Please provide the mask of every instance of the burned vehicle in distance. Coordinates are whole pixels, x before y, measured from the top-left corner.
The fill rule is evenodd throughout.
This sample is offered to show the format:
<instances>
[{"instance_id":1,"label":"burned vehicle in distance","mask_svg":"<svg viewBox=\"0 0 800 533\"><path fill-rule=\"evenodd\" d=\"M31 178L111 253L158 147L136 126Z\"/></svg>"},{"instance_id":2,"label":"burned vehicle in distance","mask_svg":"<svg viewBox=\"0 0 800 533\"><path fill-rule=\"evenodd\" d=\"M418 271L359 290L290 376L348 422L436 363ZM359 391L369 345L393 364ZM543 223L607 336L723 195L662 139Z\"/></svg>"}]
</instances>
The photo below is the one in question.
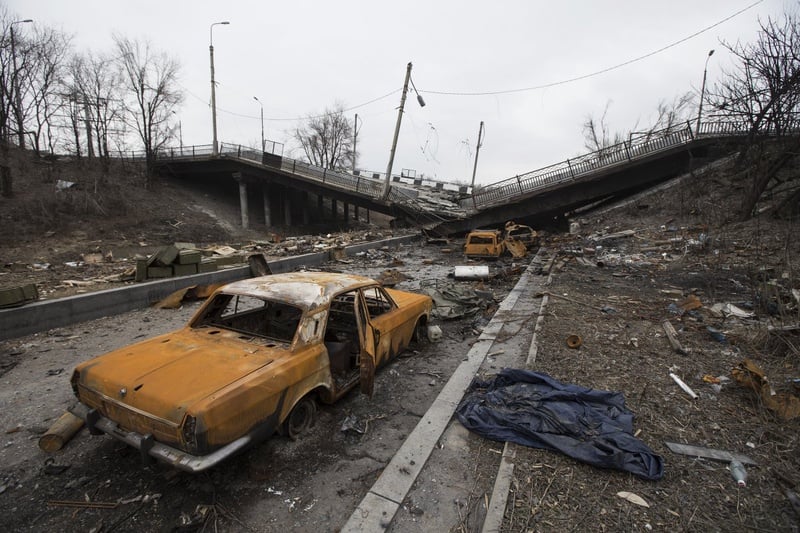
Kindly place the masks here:
<instances>
[{"instance_id":1,"label":"burned vehicle in distance","mask_svg":"<svg viewBox=\"0 0 800 533\"><path fill-rule=\"evenodd\" d=\"M276 432L295 438L313 426L317 401L332 403L360 384L361 392L372 394L375 370L425 335L432 304L428 296L385 288L367 277L323 272L304 272L273 275L230 283L214 292L184 328L104 354L76 366L70 382L79 402L69 410L85 420L91 434L107 434L139 449L143 459L155 458L184 470L198 473Z\"/></svg>"}]
</instances>

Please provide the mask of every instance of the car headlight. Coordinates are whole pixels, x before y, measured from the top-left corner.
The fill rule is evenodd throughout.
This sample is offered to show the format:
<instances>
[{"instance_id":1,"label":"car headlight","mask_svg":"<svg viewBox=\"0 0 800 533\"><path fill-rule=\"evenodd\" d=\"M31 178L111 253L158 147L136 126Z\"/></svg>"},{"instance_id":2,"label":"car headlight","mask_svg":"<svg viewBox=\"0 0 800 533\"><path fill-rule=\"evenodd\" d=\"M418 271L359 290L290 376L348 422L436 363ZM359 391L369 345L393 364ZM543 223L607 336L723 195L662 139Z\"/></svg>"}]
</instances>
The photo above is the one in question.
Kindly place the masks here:
<instances>
[{"instance_id":1,"label":"car headlight","mask_svg":"<svg viewBox=\"0 0 800 533\"><path fill-rule=\"evenodd\" d=\"M197 439L196 430L197 422L195 417L190 415L186 415L183 425L182 429L182 433L183 439L186 444L188 448L196 449L197 443Z\"/></svg>"},{"instance_id":2,"label":"car headlight","mask_svg":"<svg viewBox=\"0 0 800 533\"><path fill-rule=\"evenodd\" d=\"M80 373L78 370L74 370L72 374L70 381L73 392L77 398L78 395L78 386L80 379Z\"/></svg>"}]
</instances>

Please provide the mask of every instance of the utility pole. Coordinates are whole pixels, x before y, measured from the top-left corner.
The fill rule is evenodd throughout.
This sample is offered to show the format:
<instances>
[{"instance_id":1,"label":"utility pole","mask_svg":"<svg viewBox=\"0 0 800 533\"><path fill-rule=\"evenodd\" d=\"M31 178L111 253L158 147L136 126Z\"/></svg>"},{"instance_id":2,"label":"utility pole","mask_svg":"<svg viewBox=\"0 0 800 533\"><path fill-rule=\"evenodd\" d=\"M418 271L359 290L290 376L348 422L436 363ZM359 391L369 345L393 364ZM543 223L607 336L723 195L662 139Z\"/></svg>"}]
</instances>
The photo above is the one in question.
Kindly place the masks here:
<instances>
[{"instance_id":1,"label":"utility pole","mask_svg":"<svg viewBox=\"0 0 800 533\"><path fill-rule=\"evenodd\" d=\"M354 118L353 139L353 174L356 170L357 156L357 145L358 123L358 114L356 113Z\"/></svg>"},{"instance_id":2,"label":"utility pole","mask_svg":"<svg viewBox=\"0 0 800 533\"><path fill-rule=\"evenodd\" d=\"M384 189L381 198L383 201L387 200L391 189L391 175L393 164L402 118L412 68L412 64L410 61L407 65L407 70L403 87L393 140L390 152L390 156L386 172Z\"/></svg>"},{"instance_id":3,"label":"utility pole","mask_svg":"<svg viewBox=\"0 0 800 533\"><path fill-rule=\"evenodd\" d=\"M473 172L471 185L471 189L472 189L474 193L474 186L475 182L479 151L482 143L482 137L484 129L484 122L481 120L480 124L475 157Z\"/></svg>"}]
</instances>

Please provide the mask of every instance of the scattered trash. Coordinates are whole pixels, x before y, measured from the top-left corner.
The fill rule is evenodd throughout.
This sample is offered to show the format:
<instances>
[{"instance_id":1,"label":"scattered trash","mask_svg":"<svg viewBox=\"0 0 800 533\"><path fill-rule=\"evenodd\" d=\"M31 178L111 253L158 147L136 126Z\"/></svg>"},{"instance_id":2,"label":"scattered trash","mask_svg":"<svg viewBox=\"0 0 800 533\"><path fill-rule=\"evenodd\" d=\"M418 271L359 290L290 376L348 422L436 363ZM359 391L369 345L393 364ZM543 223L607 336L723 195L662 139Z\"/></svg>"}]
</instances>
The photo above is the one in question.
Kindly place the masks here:
<instances>
[{"instance_id":1,"label":"scattered trash","mask_svg":"<svg viewBox=\"0 0 800 533\"><path fill-rule=\"evenodd\" d=\"M695 295L691 294L684 300L679 304L680 308L684 311L689 311L701 308L703 305L699 298Z\"/></svg>"},{"instance_id":2,"label":"scattered trash","mask_svg":"<svg viewBox=\"0 0 800 533\"><path fill-rule=\"evenodd\" d=\"M743 464L758 465L755 461L745 455L740 454L718 449L671 442L666 441L665 444L668 449L674 453L691 456L704 458L727 463L731 461L736 460Z\"/></svg>"},{"instance_id":3,"label":"scattered trash","mask_svg":"<svg viewBox=\"0 0 800 533\"><path fill-rule=\"evenodd\" d=\"M56 464L54 458L50 457L45 460L43 469L43 473L47 475L59 475L72 466L68 464L64 465L60 464Z\"/></svg>"},{"instance_id":4,"label":"scattered trash","mask_svg":"<svg viewBox=\"0 0 800 533\"><path fill-rule=\"evenodd\" d=\"M443 335L441 328L437 324L432 326L428 326L427 331L427 337L430 342L437 342L441 340Z\"/></svg>"},{"instance_id":5,"label":"scattered trash","mask_svg":"<svg viewBox=\"0 0 800 533\"><path fill-rule=\"evenodd\" d=\"M367 429L367 423L361 423L355 415L349 414L342 423L340 430L342 432L346 432L351 431L360 434L365 434Z\"/></svg>"},{"instance_id":6,"label":"scattered trash","mask_svg":"<svg viewBox=\"0 0 800 533\"><path fill-rule=\"evenodd\" d=\"M734 459L729 463L729 468L731 475L736 482L739 487L746 487L747 472L743 464L739 461Z\"/></svg>"},{"instance_id":7,"label":"scattered trash","mask_svg":"<svg viewBox=\"0 0 800 533\"><path fill-rule=\"evenodd\" d=\"M634 493L625 491L621 491L616 494L617 496L637 505L648 508L650 507L648 503L641 497Z\"/></svg>"},{"instance_id":8,"label":"scattered trash","mask_svg":"<svg viewBox=\"0 0 800 533\"><path fill-rule=\"evenodd\" d=\"M788 393L777 393L773 390L767 377L757 364L749 359L745 359L734 368L731 373L736 381L741 385L752 390L758 395L765 406L774 412L782 419L787 421L800 416L800 398Z\"/></svg>"},{"instance_id":9,"label":"scattered trash","mask_svg":"<svg viewBox=\"0 0 800 533\"><path fill-rule=\"evenodd\" d=\"M713 339L722 344L727 344L728 340L724 333L710 326L707 326L706 329Z\"/></svg>"},{"instance_id":10,"label":"scattered trash","mask_svg":"<svg viewBox=\"0 0 800 533\"><path fill-rule=\"evenodd\" d=\"M209 515L209 511L211 510L211 506L201 504L196 506L195 511L191 514L181 513L180 517L179 528L185 530L189 528L201 527L206 521Z\"/></svg>"},{"instance_id":11,"label":"scattered trash","mask_svg":"<svg viewBox=\"0 0 800 533\"><path fill-rule=\"evenodd\" d=\"M489 276L489 267L485 265L480 265L478 266L455 266L454 271L454 278L457 280L486 280Z\"/></svg>"},{"instance_id":12,"label":"scattered trash","mask_svg":"<svg viewBox=\"0 0 800 533\"><path fill-rule=\"evenodd\" d=\"M698 395L682 380L674 373L670 372L669 375L692 399L697 399Z\"/></svg>"},{"instance_id":13,"label":"scattered trash","mask_svg":"<svg viewBox=\"0 0 800 533\"><path fill-rule=\"evenodd\" d=\"M579 335L575 334L570 334L566 339L566 344L569 348L574 349L579 349L582 344L582 339Z\"/></svg>"},{"instance_id":14,"label":"scattered trash","mask_svg":"<svg viewBox=\"0 0 800 533\"><path fill-rule=\"evenodd\" d=\"M155 304L154 307L161 309L179 309L184 302L194 301L208 298L215 290L223 285L222 283L207 285L194 285L180 289L174 292Z\"/></svg>"},{"instance_id":15,"label":"scattered trash","mask_svg":"<svg viewBox=\"0 0 800 533\"><path fill-rule=\"evenodd\" d=\"M669 320L665 320L662 322L662 326L667 336L669 342L675 352L683 355L687 355L687 351L682 345L678 339L676 331Z\"/></svg>"},{"instance_id":16,"label":"scattered trash","mask_svg":"<svg viewBox=\"0 0 800 533\"><path fill-rule=\"evenodd\" d=\"M731 316L742 319L753 318L756 316L754 312L746 311L730 303L715 303L709 310L713 315L725 318Z\"/></svg>"},{"instance_id":17,"label":"scattered trash","mask_svg":"<svg viewBox=\"0 0 800 533\"><path fill-rule=\"evenodd\" d=\"M383 271L380 275L375 278L382 286L387 287L393 287L401 282L410 279L405 274L395 269L389 269Z\"/></svg>"},{"instance_id":18,"label":"scattered trash","mask_svg":"<svg viewBox=\"0 0 800 533\"><path fill-rule=\"evenodd\" d=\"M81 508L104 509L115 509L119 506L119 502L99 502L76 500L50 500L46 503L51 506L64 507Z\"/></svg>"}]
</instances>

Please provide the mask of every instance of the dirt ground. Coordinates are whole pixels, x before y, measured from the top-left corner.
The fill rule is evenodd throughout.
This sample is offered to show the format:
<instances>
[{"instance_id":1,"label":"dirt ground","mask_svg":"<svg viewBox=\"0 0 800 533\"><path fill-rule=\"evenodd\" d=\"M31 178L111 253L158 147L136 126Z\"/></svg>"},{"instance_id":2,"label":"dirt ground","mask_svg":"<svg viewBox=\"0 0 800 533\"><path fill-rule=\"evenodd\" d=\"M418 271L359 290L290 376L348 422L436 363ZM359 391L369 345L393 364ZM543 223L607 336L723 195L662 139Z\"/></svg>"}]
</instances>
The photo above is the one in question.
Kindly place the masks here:
<instances>
[{"instance_id":1,"label":"dirt ground","mask_svg":"<svg viewBox=\"0 0 800 533\"><path fill-rule=\"evenodd\" d=\"M615 209L588 213L579 218L572 234L551 234L542 242L554 264L534 368L565 382L624 393L640 438L665 460L665 477L654 482L588 466L551 452L519 448L502 531L798 531L798 516L786 494L800 491L799 419L782 420L756 394L733 381L730 370L748 357L761 368L776 392L800 395L800 332L778 328L800 324L800 285L798 221L775 221L768 212L748 222L732 222L740 187L722 171L632 201ZM190 305L177 312L150 309L0 343L3 447L0 451L0 509L11 530L187 530L202 522L221 531L331 531L344 521L435 396L476 336L472 318L443 323L444 341L402 358L379 373L373 403L354 395L321 410L317 433L306 441L271 440L206 475L189 476L158 465L143 468L135 451L115 442L82 434L48 465L35 442L71 399L67 376L78 361L182 324L194 309ZM39 283L44 297L55 297L104 286L67 286L64 279L97 279L128 267L123 257L176 241L239 246L271 237L236 230L236 209L212 195L195 194L174 183L156 183L157 195L125 188L118 218L105 202L98 211L80 199L65 201L52 192L21 191L17 205L0 199L0 285L29 280ZM442 438L468 441L464 462L481 481L460 504L466 515L452 531L477 531L501 445L455 432ZM464 258L436 247L404 250L402 267L412 278L404 288L416 290L415 280L437 279ZM738 489L724 463L675 454L665 447L666 440L746 454L759 464L748 468L747 487ZM394 263L392 256L367 256L331 267L373 276ZM115 263L77 268L65 265L92 251L114 250ZM47 504L53 500L116 502L115 509L66 508ZM339 431L346 415L352 413L371 428L363 435ZM663 321L670 321L687 355L674 352L666 337ZM711 308L730 303L755 316L740 318ZM638 506L616 495L623 490L641 496L650 507ZM699 396L693 401L668 375L674 372ZM505 279L492 288L499 300L514 282ZM421 505L406 501L409 517L422 519ZM583 339L579 349L568 349L565 339L574 333ZM52 179L53 170L33 167L42 182ZM304 233L324 234L341 228L318 228ZM209 513L213 520L201 520L195 513Z\"/></svg>"},{"instance_id":2,"label":"dirt ground","mask_svg":"<svg viewBox=\"0 0 800 533\"><path fill-rule=\"evenodd\" d=\"M708 184L687 183L683 206L677 189L644 197L622 208L585 216L573 236L556 236L546 245L556 258L534 368L567 383L625 393L627 407L636 414L635 425L639 438L664 458L665 474L661 481L644 481L628 474L599 470L554 453L518 447L515 473L502 531L798 531L800 509L793 508L785 491L800 491L800 419L785 420L766 407L756 393L737 384L730 371L748 357L764 371L775 392L796 395L800 392L800 330L768 332L768 327L798 326L800 315L798 265L797 222L776 221L768 217L746 223L719 224L731 202ZM738 488L725 463L675 454L665 447L666 440L746 454L759 464L748 468L747 487ZM662 325L666 319L674 326L686 356L672 350ZM711 310L714 305L730 303L754 315L744 319ZM638 506L616 495L623 490L641 496L650 507ZM694 400L669 377L672 371L699 396ZM568 348L566 338L578 334L583 344L577 349ZM611 239L602 236L634 230Z\"/></svg>"}]
</instances>

